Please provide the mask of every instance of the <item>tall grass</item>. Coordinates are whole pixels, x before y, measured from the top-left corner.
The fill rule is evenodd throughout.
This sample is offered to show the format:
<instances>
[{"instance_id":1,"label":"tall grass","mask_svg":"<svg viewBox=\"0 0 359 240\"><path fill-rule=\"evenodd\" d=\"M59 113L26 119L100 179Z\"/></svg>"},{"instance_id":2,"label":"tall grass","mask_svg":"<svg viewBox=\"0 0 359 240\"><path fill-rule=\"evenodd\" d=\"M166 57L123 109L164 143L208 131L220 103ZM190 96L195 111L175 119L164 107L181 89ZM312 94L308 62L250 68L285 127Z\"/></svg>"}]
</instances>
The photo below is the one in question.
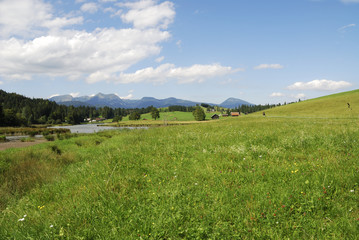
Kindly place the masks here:
<instances>
[{"instance_id":1,"label":"tall grass","mask_svg":"<svg viewBox=\"0 0 359 240\"><path fill-rule=\"evenodd\" d=\"M243 117L235 119L229 119L203 124L141 130L107 132L47 143L25 151L5 151L1 156L1 175L5 182L30 182L21 178L36 178L30 187L7 183L6 186L14 186L5 202L0 220L0 238L33 239L63 238L76 239L283 239L326 239L330 238L355 239L359 233L359 222L358 187L359 181L358 144L359 134L358 121L349 119L292 119ZM71 156L69 161L62 162L64 154ZM29 169L29 173L18 169Z\"/></svg>"}]
</instances>

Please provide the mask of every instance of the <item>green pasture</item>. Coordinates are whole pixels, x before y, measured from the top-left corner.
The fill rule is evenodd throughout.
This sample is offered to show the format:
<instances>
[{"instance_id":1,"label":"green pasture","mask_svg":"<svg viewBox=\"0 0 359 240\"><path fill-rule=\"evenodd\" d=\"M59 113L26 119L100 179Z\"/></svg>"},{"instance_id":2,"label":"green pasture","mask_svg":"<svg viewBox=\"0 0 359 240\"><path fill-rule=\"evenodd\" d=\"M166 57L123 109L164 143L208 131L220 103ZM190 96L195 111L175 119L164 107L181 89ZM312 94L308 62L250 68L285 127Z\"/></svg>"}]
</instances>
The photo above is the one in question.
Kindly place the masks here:
<instances>
[{"instance_id":1,"label":"green pasture","mask_svg":"<svg viewBox=\"0 0 359 240\"><path fill-rule=\"evenodd\" d=\"M294 117L301 117L324 118L359 118L359 90L355 90L353 91L345 92L304 101L270 109L265 111L266 115L269 116ZM259 115L263 113L261 112L257 113L254 115ZM348 105L349 102L350 108Z\"/></svg>"},{"instance_id":2,"label":"green pasture","mask_svg":"<svg viewBox=\"0 0 359 240\"><path fill-rule=\"evenodd\" d=\"M350 119L290 119L243 117L235 119L231 118L198 125L176 126L143 130L114 131L76 137L35 146L27 149L2 151L0 159L1 185L0 191L1 197L0 238L29 239L217 239L289 238L294 239L328 238L355 239L359 233L358 185L359 181L358 144L359 134L358 121Z\"/></svg>"},{"instance_id":3,"label":"green pasture","mask_svg":"<svg viewBox=\"0 0 359 240\"><path fill-rule=\"evenodd\" d=\"M359 235L359 123L357 118L317 117L306 116L270 117L273 110L268 111L269 117L251 115L193 124L144 129L110 131L87 135L78 135L68 139L54 141L22 149L10 149L0 152L0 239L357 239ZM293 104L284 107L297 107Z\"/></svg>"},{"instance_id":4,"label":"green pasture","mask_svg":"<svg viewBox=\"0 0 359 240\"><path fill-rule=\"evenodd\" d=\"M173 112L160 112L160 118L156 120L161 121L193 121L195 120L193 115L192 112L184 112L177 111ZM206 116L206 120L210 120L212 115L217 114L221 114L218 112L211 112L209 113L205 112ZM152 120L151 114L149 113L145 114L142 114L141 117L142 121L143 119ZM128 116L126 117L124 117L122 121L129 121Z\"/></svg>"}]
</instances>

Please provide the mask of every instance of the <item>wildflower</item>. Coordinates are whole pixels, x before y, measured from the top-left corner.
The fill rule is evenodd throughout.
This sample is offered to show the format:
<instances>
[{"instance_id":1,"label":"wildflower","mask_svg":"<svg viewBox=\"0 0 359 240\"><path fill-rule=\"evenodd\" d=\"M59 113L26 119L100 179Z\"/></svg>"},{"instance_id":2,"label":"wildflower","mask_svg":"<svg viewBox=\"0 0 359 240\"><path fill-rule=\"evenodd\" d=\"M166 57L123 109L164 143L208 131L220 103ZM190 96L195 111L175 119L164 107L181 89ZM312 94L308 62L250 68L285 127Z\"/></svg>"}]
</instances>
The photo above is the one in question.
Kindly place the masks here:
<instances>
[{"instance_id":1,"label":"wildflower","mask_svg":"<svg viewBox=\"0 0 359 240\"><path fill-rule=\"evenodd\" d=\"M355 190L350 190L351 193L355 192L353 191Z\"/></svg>"},{"instance_id":2,"label":"wildflower","mask_svg":"<svg viewBox=\"0 0 359 240\"><path fill-rule=\"evenodd\" d=\"M48 227L53 228L53 225L52 224Z\"/></svg>"},{"instance_id":3,"label":"wildflower","mask_svg":"<svg viewBox=\"0 0 359 240\"><path fill-rule=\"evenodd\" d=\"M195 183L195 185L198 185L198 183Z\"/></svg>"},{"instance_id":4,"label":"wildflower","mask_svg":"<svg viewBox=\"0 0 359 240\"><path fill-rule=\"evenodd\" d=\"M22 218L17 221L24 221L26 216L28 215L24 215L23 218Z\"/></svg>"},{"instance_id":5,"label":"wildflower","mask_svg":"<svg viewBox=\"0 0 359 240\"><path fill-rule=\"evenodd\" d=\"M260 155L259 158L262 158L262 155Z\"/></svg>"}]
</instances>

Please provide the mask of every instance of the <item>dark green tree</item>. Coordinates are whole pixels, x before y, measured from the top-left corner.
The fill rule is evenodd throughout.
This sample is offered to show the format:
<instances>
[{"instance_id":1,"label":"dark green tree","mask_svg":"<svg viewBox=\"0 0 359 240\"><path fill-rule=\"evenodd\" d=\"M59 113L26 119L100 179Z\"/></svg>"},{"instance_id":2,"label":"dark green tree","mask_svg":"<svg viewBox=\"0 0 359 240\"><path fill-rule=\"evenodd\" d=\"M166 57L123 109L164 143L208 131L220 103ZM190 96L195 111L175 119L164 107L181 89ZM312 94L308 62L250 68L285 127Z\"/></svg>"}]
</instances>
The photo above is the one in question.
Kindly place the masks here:
<instances>
[{"instance_id":1,"label":"dark green tree","mask_svg":"<svg viewBox=\"0 0 359 240\"><path fill-rule=\"evenodd\" d=\"M153 107L151 111L151 114L152 118L156 120L158 118L160 118L160 114L158 109L154 107Z\"/></svg>"},{"instance_id":2,"label":"dark green tree","mask_svg":"<svg viewBox=\"0 0 359 240\"><path fill-rule=\"evenodd\" d=\"M194 111L193 110L193 115L195 118L195 120L200 121L204 121L206 117L204 110L199 106L198 105Z\"/></svg>"},{"instance_id":3,"label":"dark green tree","mask_svg":"<svg viewBox=\"0 0 359 240\"><path fill-rule=\"evenodd\" d=\"M5 118L2 105L0 103L0 126L5 126Z\"/></svg>"},{"instance_id":4,"label":"dark green tree","mask_svg":"<svg viewBox=\"0 0 359 240\"><path fill-rule=\"evenodd\" d=\"M115 116L112 121L113 122L117 122L122 121L122 116Z\"/></svg>"},{"instance_id":5,"label":"dark green tree","mask_svg":"<svg viewBox=\"0 0 359 240\"><path fill-rule=\"evenodd\" d=\"M142 117L141 116L138 112L135 111L133 112L129 115L129 120L138 120Z\"/></svg>"}]
</instances>

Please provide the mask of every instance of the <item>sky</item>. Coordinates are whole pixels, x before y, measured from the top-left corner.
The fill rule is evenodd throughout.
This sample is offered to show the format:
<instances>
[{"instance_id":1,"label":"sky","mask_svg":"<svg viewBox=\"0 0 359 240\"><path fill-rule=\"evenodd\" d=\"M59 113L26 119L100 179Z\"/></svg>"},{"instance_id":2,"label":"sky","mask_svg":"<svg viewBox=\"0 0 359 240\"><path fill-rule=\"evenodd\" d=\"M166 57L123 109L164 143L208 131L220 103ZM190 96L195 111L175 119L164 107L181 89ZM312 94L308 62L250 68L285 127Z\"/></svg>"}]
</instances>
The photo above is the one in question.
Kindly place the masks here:
<instances>
[{"instance_id":1,"label":"sky","mask_svg":"<svg viewBox=\"0 0 359 240\"><path fill-rule=\"evenodd\" d=\"M0 0L0 89L36 98L47 98L58 95L87 96L99 93L114 94L126 99L139 99L143 97L154 97L160 99L171 97L201 102L220 103L230 97L239 98L255 104L280 103L309 99L340 92L358 89L359 81L359 0L167 0Z\"/></svg>"}]
</instances>

